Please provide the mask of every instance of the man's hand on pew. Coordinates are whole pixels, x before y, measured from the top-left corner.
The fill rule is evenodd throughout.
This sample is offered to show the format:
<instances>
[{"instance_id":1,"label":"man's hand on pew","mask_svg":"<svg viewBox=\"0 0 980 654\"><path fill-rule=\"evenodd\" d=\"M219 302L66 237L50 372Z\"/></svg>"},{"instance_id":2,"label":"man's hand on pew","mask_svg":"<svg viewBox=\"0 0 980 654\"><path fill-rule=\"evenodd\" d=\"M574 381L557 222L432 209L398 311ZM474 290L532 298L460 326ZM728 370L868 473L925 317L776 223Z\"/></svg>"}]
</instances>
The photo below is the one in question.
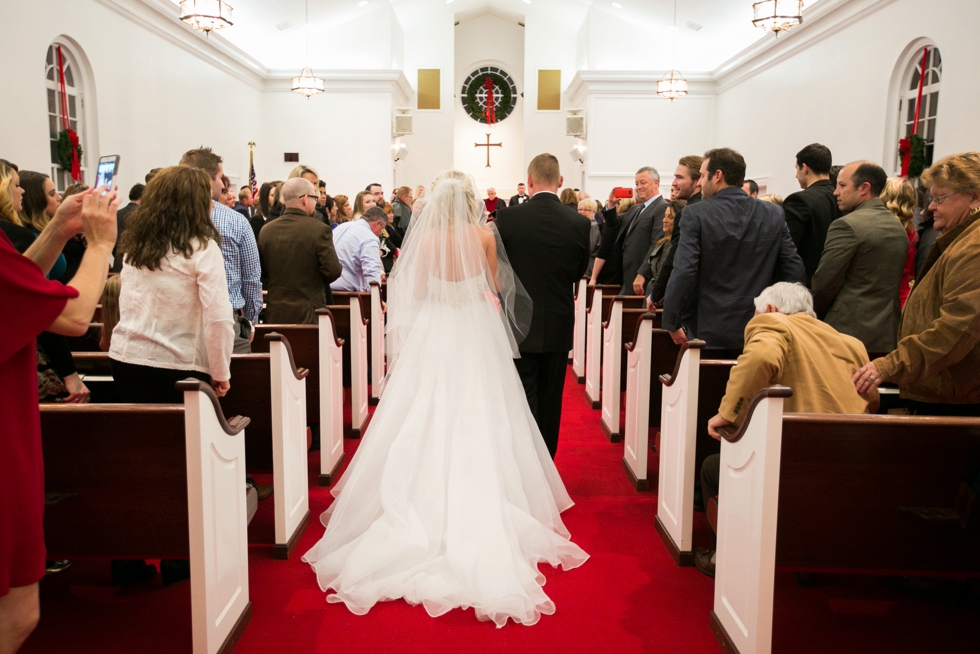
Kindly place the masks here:
<instances>
[{"instance_id":1,"label":"man's hand on pew","mask_svg":"<svg viewBox=\"0 0 980 654\"><path fill-rule=\"evenodd\" d=\"M211 385L217 397L224 397L230 389L230 381L222 381L212 380Z\"/></svg>"},{"instance_id":2,"label":"man's hand on pew","mask_svg":"<svg viewBox=\"0 0 980 654\"><path fill-rule=\"evenodd\" d=\"M873 362L869 362L852 376L852 380L858 393L862 394L878 387L885 381L876 367Z\"/></svg>"},{"instance_id":3,"label":"man's hand on pew","mask_svg":"<svg viewBox=\"0 0 980 654\"><path fill-rule=\"evenodd\" d=\"M669 332L671 336L674 343L681 346L687 343L689 339L683 327L679 327L677 330Z\"/></svg>"},{"instance_id":4,"label":"man's hand on pew","mask_svg":"<svg viewBox=\"0 0 980 654\"><path fill-rule=\"evenodd\" d=\"M644 295L644 292L646 281L642 274L638 274L634 280L632 286L635 295Z\"/></svg>"},{"instance_id":5,"label":"man's hand on pew","mask_svg":"<svg viewBox=\"0 0 980 654\"><path fill-rule=\"evenodd\" d=\"M722 437L721 433L716 430L733 424L719 415L721 414L717 414L707 422L707 427L708 433L713 438L720 441Z\"/></svg>"},{"instance_id":6,"label":"man's hand on pew","mask_svg":"<svg viewBox=\"0 0 980 654\"><path fill-rule=\"evenodd\" d=\"M88 403L90 396L90 391L82 381L78 373L73 373L64 377L63 381L66 389L70 395L64 401L64 403Z\"/></svg>"}]
</instances>

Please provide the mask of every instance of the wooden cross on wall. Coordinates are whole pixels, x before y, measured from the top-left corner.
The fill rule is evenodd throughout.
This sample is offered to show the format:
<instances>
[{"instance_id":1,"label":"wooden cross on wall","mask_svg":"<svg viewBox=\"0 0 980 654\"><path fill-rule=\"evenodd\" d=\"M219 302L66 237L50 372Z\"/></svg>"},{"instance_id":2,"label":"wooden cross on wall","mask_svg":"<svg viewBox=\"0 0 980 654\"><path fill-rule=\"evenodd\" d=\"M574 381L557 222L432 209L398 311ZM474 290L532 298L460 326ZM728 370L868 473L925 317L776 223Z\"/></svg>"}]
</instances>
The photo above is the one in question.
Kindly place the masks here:
<instances>
[{"instance_id":1,"label":"wooden cross on wall","mask_svg":"<svg viewBox=\"0 0 980 654\"><path fill-rule=\"evenodd\" d=\"M491 167L490 160L490 147L502 147L502 143L490 143L491 134L486 134L486 143L482 144L478 143L474 143L474 147L486 147L487 160L486 167Z\"/></svg>"}]
</instances>

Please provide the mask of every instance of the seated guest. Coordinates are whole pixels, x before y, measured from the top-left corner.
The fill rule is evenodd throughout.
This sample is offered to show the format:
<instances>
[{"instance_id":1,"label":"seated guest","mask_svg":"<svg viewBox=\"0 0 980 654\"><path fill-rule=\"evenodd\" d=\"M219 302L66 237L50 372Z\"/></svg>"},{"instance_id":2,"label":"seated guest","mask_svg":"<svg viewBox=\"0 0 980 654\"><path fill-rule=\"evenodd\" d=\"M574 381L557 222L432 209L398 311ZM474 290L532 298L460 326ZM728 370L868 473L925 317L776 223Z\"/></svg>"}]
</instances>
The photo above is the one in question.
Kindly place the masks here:
<instances>
[{"instance_id":1,"label":"seated guest","mask_svg":"<svg viewBox=\"0 0 980 654\"><path fill-rule=\"evenodd\" d=\"M589 243L589 251L590 257L588 267L586 271L586 276L591 277L595 259L598 252L601 239L601 231L598 223L596 220L596 208L597 204L594 200L588 199L584 199L579 201L577 209L579 214L589 219L591 225Z\"/></svg>"},{"instance_id":2,"label":"seated guest","mask_svg":"<svg viewBox=\"0 0 980 654\"><path fill-rule=\"evenodd\" d=\"M176 382L193 376L212 385L220 398L230 389L230 362L234 337L234 324L220 245L221 237L210 217L212 209L212 188L207 173L188 166L176 166L159 172L147 186L140 210L132 219L119 248L125 261L120 278L119 321L113 332L109 353L112 372L123 401L129 403L182 403L182 393L175 388Z\"/></svg>"},{"instance_id":3,"label":"seated guest","mask_svg":"<svg viewBox=\"0 0 980 654\"><path fill-rule=\"evenodd\" d=\"M254 204L255 204L251 189L247 186L242 186L238 193L238 200L234 207L234 210L243 215L245 218L250 220L255 214Z\"/></svg>"},{"instance_id":4,"label":"seated guest","mask_svg":"<svg viewBox=\"0 0 980 654\"><path fill-rule=\"evenodd\" d=\"M365 190L357 193L354 199L352 220L357 220L370 208L377 206L377 202L374 195L371 191Z\"/></svg>"},{"instance_id":5,"label":"seated guest","mask_svg":"<svg viewBox=\"0 0 980 654\"><path fill-rule=\"evenodd\" d=\"M708 423L708 432L715 439L722 439L718 429L730 425L742 425L751 400L758 391L776 384L790 387L794 394L785 400L783 412L851 414L874 413L879 405L878 392L872 388L859 396L850 380L854 369L868 361L868 355L860 340L840 333L816 318L810 293L802 284L778 283L763 290L755 300L755 317L745 326L744 350L730 374L725 394L717 413ZM715 454L705 459L700 472L702 496L710 500L718 495L720 455ZM698 548L695 553L696 566L707 575L714 576L714 552Z\"/></svg>"},{"instance_id":6,"label":"seated guest","mask_svg":"<svg viewBox=\"0 0 980 654\"><path fill-rule=\"evenodd\" d=\"M919 415L980 416L980 258L980 152L970 152L946 157L924 172L921 179L930 189L934 226L940 233L909 296L899 324L897 349L865 366L853 377L859 392L876 387L884 381L898 384L903 398L911 401L911 411Z\"/></svg>"},{"instance_id":7,"label":"seated guest","mask_svg":"<svg viewBox=\"0 0 980 654\"><path fill-rule=\"evenodd\" d=\"M830 224L841 215L834 192L836 187L836 175L834 181L829 180L832 163L832 153L828 147L815 142L803 148L796 156L796 178L802 190L788 196L782 204L790 233L806 269L806 282L809 287L820 260Z\"/></svg>"},{"instance_id":8,"label":"seated guest","mask_svg":"<svg viewBox=\"0 0 980 654\"><path fill-rule=\"evenodd\" d=\"M114 330L119 321L119 310L120 278L117 274L109 277L106 282L103 291L101 300L102 326L100 342L100 350L104 352L108 352L110 348L112 336Z\"/></svg>"},{"instance_id":9,"label":"seated guest","mask_svg":"<svg viewBox=\"0 0 980 654\"><path fill-rule=\"evenodd\" d=\"M590 278L590 284L621 284L622 280L621 258L614 257L614 249L622 219L623 214L627 213L635 204L635 199L631 198L615 199L614 191L610 191L602 216L603 223L599 248L594 261Z\"/></svg>"},{"instance_id":10,"label":"seated guest","mask_svg":"<svg viewBox=\"0 0 980 654\"><path fill-rule=\"evenodd\" d=\"M665 293L662 327L670 332L675 343L683 344L690 338L699 338L707 343L705 358L733 358L742 350L745 326L753 316L752 298L776 281L804 282L804 268L790 237L782 211L778 207L747 196L741 188L744 181L745 159L737 152L726 147L706 152L700 172L703 200L684 209L684 230L677 245L671 277ZM690 302L696 302L693 324L684 322L690 320Z\"/></svg>"},{"instance_id":11,"label":"seated guest","mask_svg":"<svg viewBox=\"0 0 980 654\"><path fill-rule=\"evenodd\" d=\"M656 244L650 256L651 277L646 289L647 297L651 294L669 253L676 216L680 214L687 203L685 200L672 200L667 207L663 220L663 227L664 235Z\"/></svg>"},{"instance_id":12,"label":"seated guest","mask_svg":"<svg viewBox=\"0 0 980 654\"><path fill-rule=\"evenodd\" d=\"M342 269L341 276L329 285L333 291L345 291L368 292L372 281L381 283L383 271L381 259L379 238L387 223L387 217L381 208L372 205L360 218L338 226L333 232L334 244Z\"/></svg>"},{"instance_id":13,"label":"seated guest","mask_svg":"<svg viewBox=\"0 0 980 654\"><path fill-rule=\"evenodd\" d=\"M315 219L316 189L308 180L299 177L287 180L282 187L282 196L286 209L281 217L264 228L260 235L259 248L263 269L268 277L268 289L266 321L275 324L317 324L316 310L333 303L329 285L341 275L341 266L334 248L331 228Z\"/></svg>"},{"instance_id":14,"label":"seated guest","mask_svg":"<svg viewBox=\"0 0 980 654\"><path fill-rule=\"evenodd\" d=\"M909 242L909 246L902 278L899 290L900 302L903 309L911 288L911 283L914 278L918 239L918 234L913 223L914 214L918 200L918 195L913 183L906 178L899 177L888 179L880 198L887 208L899 221L905 229Z\"/></svg>"},{"instance_id":15,"label":"seated guest","mask_svg":"<svg viewBox=\"0 0 980 654\"><path fill-rule=\"evenodd\" d=\"M507 203L503 199L498 197L495 188L487 188L487 197L484 201L485 207L491 221L495 219L498 210L507 207Z\"/></svg>"},{"instance_id":16,"label":"seated guest","mask_svg":"<svg viewBox=\"0 0 980 654\"><path fill-rule=\"evenodd\" d=\"M840 171L835 195L844 217L831 222L818 268L811 279L815 309L820 317L837 330L860 339L869 352L879 353L894 350L901 309L899 291L909 247L909 239L904 229L879 198L887 179L885 171L873 162L856 162L846 166Z\"/></svg>"},{"instance_id":17,"label":"seated guest","mask_svg":"<svg viewBox=\"0 0 980 654\"><path fill-rule=\"evenodd\" d=\"M749 179L744 182L742 186L744 192L751 197L755 198L759 198L759 187L758 183L754 180Z\"/></svg>"}]
</instances>

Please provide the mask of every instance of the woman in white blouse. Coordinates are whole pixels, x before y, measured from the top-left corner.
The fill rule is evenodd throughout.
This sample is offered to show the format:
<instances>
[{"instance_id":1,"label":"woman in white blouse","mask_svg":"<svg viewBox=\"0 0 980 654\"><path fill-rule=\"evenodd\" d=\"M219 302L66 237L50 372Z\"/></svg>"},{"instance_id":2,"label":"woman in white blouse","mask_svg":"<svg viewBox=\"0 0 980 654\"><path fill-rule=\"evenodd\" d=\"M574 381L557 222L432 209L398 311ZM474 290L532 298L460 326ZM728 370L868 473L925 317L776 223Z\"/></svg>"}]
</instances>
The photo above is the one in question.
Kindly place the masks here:
<instances>
[{"instance_id":1,"label":"woman in white blouse","mask_svg":"<svg viewBox=\"0 0 980 654\"><path fill-rule=\"evenodd\" d=\"M203 171L185 166L175 166L159 172L146 187L139 210L131 216L117 248L124 258L120 280L119 321L113 332L109 351L112 373L123 401L137 403L181 403L183 395L175 389L176 382L190 377L209 382L220 398L230 389L230 365L234 336L232 314L218 232L211 221L212 200L209 180Z\"/></svg>"}]
</instances>

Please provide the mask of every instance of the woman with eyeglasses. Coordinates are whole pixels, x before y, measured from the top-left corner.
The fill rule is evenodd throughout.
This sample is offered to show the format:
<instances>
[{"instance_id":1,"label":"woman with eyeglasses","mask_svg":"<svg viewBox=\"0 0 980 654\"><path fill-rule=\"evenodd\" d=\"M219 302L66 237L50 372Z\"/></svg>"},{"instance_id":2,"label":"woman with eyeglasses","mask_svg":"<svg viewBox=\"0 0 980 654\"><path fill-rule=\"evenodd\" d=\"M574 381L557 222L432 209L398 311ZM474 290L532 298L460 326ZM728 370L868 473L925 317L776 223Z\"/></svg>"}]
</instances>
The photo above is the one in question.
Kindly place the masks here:
<instances>
[{"instance_id":1,"label":"woman with eyeglasses","mask_svg":"<svg viewBox=\"0 0 980 654\"><path fill-rule=\"evenodd\" d=\"M858 392L864 392L887 381L899 385L902 397L910 401L912 412L922 415L980 416L980 257L980 152L969 152L948 156L924 172L921 179L930 190L934 227L941 233L928 255L921 274L908 297L899 327L897 348L886 356L870 362L853 376Z\"/></svg>"}]
</instances>

